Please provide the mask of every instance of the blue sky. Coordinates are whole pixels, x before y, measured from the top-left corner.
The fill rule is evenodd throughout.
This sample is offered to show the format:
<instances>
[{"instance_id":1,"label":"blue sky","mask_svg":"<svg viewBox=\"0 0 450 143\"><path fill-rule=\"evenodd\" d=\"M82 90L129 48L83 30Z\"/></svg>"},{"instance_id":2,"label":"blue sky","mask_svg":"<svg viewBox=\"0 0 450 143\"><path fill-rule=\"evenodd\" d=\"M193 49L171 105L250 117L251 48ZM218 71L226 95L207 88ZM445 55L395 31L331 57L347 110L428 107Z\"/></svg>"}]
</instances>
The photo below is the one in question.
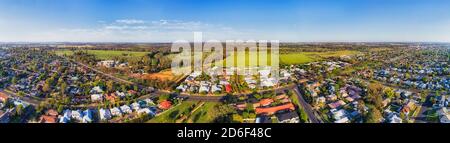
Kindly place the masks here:
<instances>
[{"instance_id":1,"label":"blue sky","mask_svg":"<svg viewBox=\"0 0 450 143\"><path fill-rule=\"evenodd\" d=\"M167 42L184 39L192 40L194 31L204 32L204 40L212 39L223 40L250 40L278 40L286 42L356 42L360 41L375 42L392 41L409 42L416 41L439 42L450 42L450 1L446 0L163 0L22 0L0 0L0 42L152 42Z\"/></svg>"}]
</instances>

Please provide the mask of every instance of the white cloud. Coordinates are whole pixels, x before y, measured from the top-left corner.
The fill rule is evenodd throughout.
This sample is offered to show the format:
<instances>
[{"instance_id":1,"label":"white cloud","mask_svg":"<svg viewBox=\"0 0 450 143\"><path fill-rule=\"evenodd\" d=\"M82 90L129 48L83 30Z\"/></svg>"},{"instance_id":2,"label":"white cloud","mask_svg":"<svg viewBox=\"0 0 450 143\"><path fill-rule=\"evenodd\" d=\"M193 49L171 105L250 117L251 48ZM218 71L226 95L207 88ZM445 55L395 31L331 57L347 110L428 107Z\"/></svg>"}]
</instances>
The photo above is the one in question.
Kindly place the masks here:
<instances>
[{"instance_id":1,"label":"white cloud","mask_svg":"<svg viewBox=\"0 0 450 143\"><path fill-rule=\"evenodd\" d=\"M117 23L132 24L143 24L146 22L142 20L130 19L122 19L114 21Z\"/></svg>"},{"instance_id":2,"label":"white cloud","mask_svg":"<svg viewBox=\"0 0 450 143\"><path fill-rule=\"evenodd\" d=\"M259 40L254 35L260 36L265 34L256 34L248 30L238 30L234 28L218 24L214 24L197 21L169 20L159 20L149 21L133 19L120 19L122 20L106 21L96 21L96 24L89 27L73 27L69 28L65 27L52 27L48 29L33 30L11 31L4 35L0 35L0 41L9 42L19 41L32 42L172 42L178 40L186 40L193 41L193 32L204 32L203 41L212 40L239 40L237 39L246 40L250 39Z\"/></svg>"},{"instance_id":3,"label":"white cloud","mask_svg":"<svg viewBox=\"0 0 450 143\"><path fill-rule=\"evenodd\" d=\"M193 32L204 32L204 40L215 39L223 40L228 39L234 39L236 36L244 34L232 28L220 25L210 24L197 21L166 20L161 20L145 22L144 20L115 20L114 22L106 23L108 22L103 22L95 28L73 29L68 29L66 28L60 29L54 32L46 32L45 37L56 38L51 40L52 41L84 42L170 42L178 40L193 40Z\"/></svg>"}]
</instances>

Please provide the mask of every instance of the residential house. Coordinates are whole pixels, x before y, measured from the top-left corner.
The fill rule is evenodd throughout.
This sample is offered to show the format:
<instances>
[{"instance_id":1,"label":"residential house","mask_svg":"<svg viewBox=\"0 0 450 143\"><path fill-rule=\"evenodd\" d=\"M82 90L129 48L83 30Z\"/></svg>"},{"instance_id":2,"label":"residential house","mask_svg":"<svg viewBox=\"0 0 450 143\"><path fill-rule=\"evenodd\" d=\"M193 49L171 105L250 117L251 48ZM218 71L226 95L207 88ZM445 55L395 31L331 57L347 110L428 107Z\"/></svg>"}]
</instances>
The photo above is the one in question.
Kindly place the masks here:
<instances>
[{"instance_id":1,"label":"residential house","mask_svg":"<svg viewBox=\"0 0 450 143\"><path fill-rule=\"evenodd\" d=\"M115 103L118 99L119 97L115 95L117 94L113 93L110 93L112 94L107 94L105 95L105 99L111 103Z\"/></svg>"},{"instance_id":2,"label":"residential house","mask_svg":"<svg viewBox=\"0 0 450 143\"><path fill-rule=\"evenodd\" d=\"M136 111L138 112L136 113L141 114L146 114L154 116L156 115L156 112L151 110L150 108L142 108Z\"/></svg>"},{"instance_id":3,"label":"residential house","mask_svg":"<svg viewBox=\"0 0 450 143\"><path fill-rule=\"evenodd\" d=\"M15 108L10 108L8 109L4 112L3 113L0 109L0 123L8 123L10 120L11 115L15 112Z\"/></svg>"},{"instance_id":4,"label":"residential house","mask_svg":"<svg viewBox=\"0 0 450 143\"><path fill-rule=\"evenodd\" d=\"M71 115L72 119L74 119L78 121L82 121L83 119L83 112L80 110L72 110L71 113L72 117Z\"/></svg>"},{"instance_id":5,"label":"residential house","mask_svg":"<svg viewBox=\"0 0 450 143\"><path fill-rule=\"evenodd\" d=\"M125 105L121 106L120 107L120 111L121 109L122 113L131 114L132 112L131 108L129 107L131 106Z\"/></svg>"},{"instance_id":6,"label":"residential house","mask_svg":"<svg viewBox=\"0 0 450 143\"><path fill-rule=\"evenodd\" d=\"M278 105L280 106L268 107L260 107L256 108L256 113L258 114L262 114L271 115L279 111L284 110L295 110L295 106L291 103L287 103L289 104Z\"/></svg>"},{"instance_id":7,"label":"residential house","mask_svg":"<svg viewBox=\"0 0 450 143\"><path fill-rule=\"evenodd\" d=\"M346 105L346 103L344 101L340 100L329 104L328 103L329 108L334 109L339 108L344 105Z\"/></svg>"},{"instance_id":8,"label":"residential house","mask_svg":"<svg viewBox=\"0 0 450 143\"><path fill-rule=\"evenodd\" d=\"M63 112L63 116L61 117L60 118L59 123L68 123L72 117L72 111L68 109L67 109Z\"/></svg>"},{"instance_id":9,"label":"residential house","mask_svg":"<svg viewBox=\"0 0 450 143\"><path fill-rule=\"evenodd\" d=\"M201 93L208 93L210 90L210 84L208 82L202 81L201 80L199 91Z\"/></svg>"},{"instance_id":10,"label":"residential house","mask_svg":"<svg viewBox=\"0 0 450 143\"><path fill-rule=\"evenodd\" d=\"M103 101L103 95L101 94L92 94L91 97L91 101L94 102L99 102Z\"/></svg>"},{"instance_id":11,"label":"residential house","mask_svg":"<svg viewBox=\"0 0 450 143\"><path fill-rule=\"evenodd\" d=\"M440 124L441 123L450 123L450 115L447 108L443 108L439 109L437 113L438 113L439 117Z\"/></svg>"},{"instance_id":12,"label":"residential house","mask_svg":"<svg viewBox=\"0 0 450 143\"><path fill-rule=\"evenodd\" d=\"M0 102L1 102L5 103L8 99L9 98L5 93L1 92L0 93Z\"/></svg>"},{"instance_id":13,"label":"residential house","mask_svg":"<svg viewBox=\"0 0 450 143\"><path fill-rule=\"evenodd\" d=\"M103 108L99 110L99 114L100 120L107 121L105 120L110 120L112 116L110 110L108 109L103 109Z\"/></svg>"},{"instance_id":14,"label":"residential house","mask_svg":"<svg viewBox=\"0 0 450 143\"><path fill-rule=\"evenodd\" d=\"M90 92L92 94L102 94L104 92L103 89L102 90L100 86L95 86L97 87L92 88Z\"/></svg>"},{"instance_id":15,"label":"residential house","mask_svg":"<svg viewBox=\"0 0 450 143\"><path fill-rule=\"evenodd\" d=\"M126 96L124 92L121 92L117 91L116 90L115 95L121 98L124 98ZM129 91L130 95L131 93L135 94L136 92L132 90Z\"/></svg>"},{"instance_id":16,"label":"residential house","mask_svg":"<svg viewBox=\"0 0 450 143\"><path fill-rule=\"evenodd\" d=\"M87 109L83 111L83 115L84 115L82 119L82 122L85 123L89 123L93 122L93 120L92 111L89 109Z\"/></svg>"},{"instance_id":17,"label":"residential house","mask_svg":"<svg viewBox=\"0 0 450 143\"><path fill-rule=\"evenodd\" d=\"M266 116L259 116L258 118L257 116L255 123L272 123L272 121L270 117Z\"/></svg>"},{"instance_id":18,"label":"residential house","mask_svg":"<svg viewBox=\"0 0 450 143\"><path fill-rule=\"evenodd\" d=\"M331 109L330 111L335 121L335 123L348 123L349 121L349 119L347 115L348 114L346 110L342 109L338 110L335 109Z\"/></svg>"},{"instance_id":19,"label":"residential house","mask_svg":"<svg viewBox=\"0 0 450 143\"><path fill-rule=\"evenodd\" d=\"M182 92L187 92L185 91L189 88L187 87L189 86L183 84L179 85L176 89L176 90L180 90Z\"/></svg>"},{"instance_id":20,"label":"residential house","mask_svg":"<svg viewBox=\"0 0 450 143\"><path fill-rule=\"evenodd\" d=\"M39 123L57 123L57 117L55 116L45 115L41 115L39 119Z\"/></svg>"},{"instance_id":21,"label":"residential house","mask_svg":"<svg viewBox=\"0 0 450 143\"><path fill-rule=\"evenodd\" d=\"M145 101L144 102L148 105L154 105L154 103L152 99L148 98L143 100Z\"/></svg>"},{"instance_id":22,"label":"residential house","mask_svg":"<svg viewBox=\"0 0 450 143\"><path fill-rule=\"evenodd\" d=\"M269 98L265 98L267 99L261 99L259 102L259 106L253 106L255 107L259 107L260 106L264 107L269 105L274 102L274 100Z\"/></svg>"},{"instance_id":23,"label":"residential house","mask_svg":"<svg viewBox=\"0 0 450 143\"><path fill-rule=\"evenodd\" d=\"M117 62L116 62L113 60L104 60L106 61L101 61L97 63L97 66L101 66L108 67L108 68L115 67L115 66Z\"/></svg>"},{"instance_id":24,"label":"residential house","mask_svg":"<svg viewBox=\"0 0 450 143\"><path fill-rule=\"evenodd\" d=\"M388 123L402 123L403 120L402 120L398 114L399 113L391 113L387 118Z\"/></svg>"},{"instance_id":25,"label":"residential house","mask_svg":"<svg viewBox=\"0 0 450 143\"><path fill-rule=\"evenodd\" d=\"M137 111L141 108L141 105L139 103L135 102L131 104L131 106L132 110Z\"/></svg>"},{"instance_id":26,"label":"residential house","mask_svg":"<svg viewBox=\"0 0 450 143\"><path fill-rule=\"evenodd\" d=\"M169 108L173 105L172 104L171 102L166 100L166 101L161 102L158 106L158 108L162 109L163 110L171 109Z\"/></svg>"},{"instance_id":27,"label":"residential house","mask_svg":"<svg viewBox=\"0 0 450 143\"><path fill-rule=\"evenodd\" d=\"M119 108L115 107L111 109L110 108L111 115L114 116L122 116L122 112Z\"/></svg>"},{"instance_id":28,"label":"residential house","mask_svg":"<svg viewBox=\"0 0 450 143\"><path fill-rule=\"evenodd\" d=\"M214 84L211 89L211 92L214 93L220 93L222 91L222 87L220 85Z\"/></svg>"}]
</instances>

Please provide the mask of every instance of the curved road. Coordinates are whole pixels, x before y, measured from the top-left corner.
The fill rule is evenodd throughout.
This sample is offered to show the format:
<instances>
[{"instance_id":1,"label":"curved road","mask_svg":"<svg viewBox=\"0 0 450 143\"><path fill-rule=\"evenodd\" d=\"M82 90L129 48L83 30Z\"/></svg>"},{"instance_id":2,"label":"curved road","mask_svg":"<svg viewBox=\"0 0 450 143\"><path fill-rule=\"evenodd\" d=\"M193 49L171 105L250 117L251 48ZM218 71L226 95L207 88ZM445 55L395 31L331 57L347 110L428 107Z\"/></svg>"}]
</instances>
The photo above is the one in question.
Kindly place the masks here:
<instances>
[{"instance_id":1,"label":"curved road","mask_svg":"<svg viewBox=\"0 0 450 143\"><path fill-rule=\"evenodd\" d=\"M308 116L309 119L311 123L323 123L323 121L318 118L317 117L315 112L310 105L310 104L305 101L303 97L299 91L298 87L296 85L293 89L296 93L298 97L300 106L302 106L304 110Z\"/></svg>"}]
</instances>

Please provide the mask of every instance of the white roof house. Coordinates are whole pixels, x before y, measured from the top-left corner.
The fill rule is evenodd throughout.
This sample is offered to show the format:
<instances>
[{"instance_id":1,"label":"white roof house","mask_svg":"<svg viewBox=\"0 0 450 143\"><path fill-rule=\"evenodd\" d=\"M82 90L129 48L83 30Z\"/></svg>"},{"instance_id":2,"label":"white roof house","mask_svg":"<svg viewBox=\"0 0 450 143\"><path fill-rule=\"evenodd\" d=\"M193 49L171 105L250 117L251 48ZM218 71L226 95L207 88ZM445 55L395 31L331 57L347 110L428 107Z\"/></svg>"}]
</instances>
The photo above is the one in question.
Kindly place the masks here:
<instances>
[{"instance_id":1,"label":"white roof house","mask_svg":"<svg viewBox=\"0 0 450 143\"><path fill-rule=\"evenodd\" d=\"M142 108L138 110L137 113L140 114L148 114L153 116L157 114L156 113L148 108Z\"/></svg>"},{"instance_id":2,"label":"white roof house","mask_svg":"<svg viewBox=\"0 0 450 143\"><path fill-rule=\"evenodd\" d=\"M229 82L225 80L221 80L220 79L219 84L224 85L228 85L229 83Z\"/></svg>"},{"instance_id":3,"label":"white roof house","mask_svg":"<svg viewBox=\"0 0 450 143\"><path fill-rule=\"evenodd\" d=\"M184 84L180 85L175 89L182 91L183 92L185 92L187 90L188 86L186 85L182 85Z\"/></svg>"},{"instance_id":4,"label":"white roof house","mask_svg":"<svg viewBox=\"0 0 450 143\"><path fill-rule=\"evenodd\" d=\"M128 114L132 113L132 112L131 108L127 105L124 105L120 107L120 109L123 113L127 113Z\"/></svg>"},{"instance_id":5,"label":"white roof house","mask_svg":"<svg viewBox=\"0 0 450 143\"><path fill-rule=\"evenodd\" d=\"M276 81L275 80L274 78L261 78L261 86L266 87L270 87L274 86Z\"/></svg>"},{"instance_id":6,"label":"white roof house","mask_svg":"<svg viewBox=\"0 0 450 143\"><path fill-rule=\"evenodd\" d=\"M339 109L341 110L331 110L332 114L333 114L333 118L337 121L342 120L340 119L346 118L346 116L347 112L343 109Z\"/></svg>"},{"instance_id":7,"label":"white roof house","mask_svg":"<svg viewBox=\"0 0 450 143\"><path fill-rule=\"evenodd\" d=\"M104 92L101 88L100 86L95 86L97 87L92 88L90 92L91 93L95 93L100 94Z\"/></svg>"},{"instance_id":8,"label":"white roof house","mask_svg":"<svg viewBox=\"0 0 450 143\"><path fill-rule=\"evenodd\" d=\"M60 117L58 122L61 123L68 123L70 120L70 118L62 117Z\"/></svg>"},{"instance_id":9,"label":"white roof house","mask_svg":"<svg viewBox=\"0 0 450 143\"><path fill-rule=\"evenodd\" d=\"M71 110L67 109L63 112L63 117L69 118L70 119L72 115L72 114Z\"/></svg>"},{"instance_id":10,"label":"white roof house","mask_svg":"<svg viewBox=\"0 0 450 143\"><path fill-rule=\"evenodd\" d=\"M204 82L202 82L199 89L199 92L209 92L210 88L210 85L208 83Z\"/></svg>"},{"instance_id":11,"label":"white roof house","mask_svg":"<svg viewBox=\"0 0 450 143\"><path fill-rule=\"evenodd\" d=\"M123 92L116 91L116 95L122 98L123 96L124 98L126 94Z\"/></svg>"},{"instance_id":12,"label":"white roof house","mask_svg":"<svg viewBox=\"0 0 450 143\"><path fill-rule=\"evenodd\" d=\"M201 75L201 72L199 71L195 71L191 73L190 76L194 78L195 78Z\"/></svg>"},{"instance_id":13,"label":"white roof house","mask_svg":"<svg viewBox=\"0 0 450 143\"><path fill-rule=\"evenodd\" d=\"M398 116L396 115L398 114L394 114L389 118L388 119L389 123L402 123L402 119Z\"/></svg>"},{"instance_id":14,"label":"white roof house","mask_svg":"<svg viewBox=\"0 0 450 143\"><path fill-rule=\"evenodd\" d=\"M71 117L76 120L78 121L82 121L83 119L83 114L81 110L74 110L72 111L71 112L72 117L71 115Z\"/></svg>"},{"instance_id":15,"label":"white roof house","mask_svg":"<svg viewBox=\"0 0 450 143\"><path fill-rule=\"evenodd\" d=\"M349 123L349 119L347 117L343 117L345 118L342 118L338 120L335 121L335 123Z\"/></svg>"},{"instance_id":16,"label":"white roof house","mask_svg":"<svg viewBox=\"0 0 450 143\"><path fill-rule=\"evenodd\" d=\"M63 116L59 118L59 123L68 123L72 117L72 113L71 110L67 109L63 112Z\"/></svg>"},{"instance_id":17,"label":"white roof house","mask_svg":"<svg viewBox=\"0 0 450 143\"><path fill-rule=\"evenodd\" d=\"M92 94L91 97L91 101L94 102L99 102L103 100L103 95L101 94Z\"/></svg>"},{"instance_id":18,"label":"white roof house","mask_svg":"<svg viewBox=\"0 0 450 143\"><path fill-rule=\"evenodd\" d=\"M266 77L270 75L271 71L267 69L263 70L259 70L258 72L259 72L261 76Z\"/></svg>"},{"instance_id":19,"label":"white roof house","mask_svg":"<svg viewBox=\"0 0 450 143\"><path fill-rule=\"evenodd\" d=\"M111 119L112 116L110 111L108 110L110 109L103 109L103 108L99 110L100 120L107 120Z\"/></svg>"},{"instance_id":20,"label":"white roof house","mask_svg":"<svg viewBox=\"0 0 450 143\"><path fill-rule=\"evenodd\" d=\"M112 117L113 116L122 116L122 112L119 108L115 107L111 109L110 109Z\"/></svg>"},{"instance_id":21,"label":"white roof house","mask_svg":"<svg viewBox=\"0 0 450 143\"><path fill-rule=\"evenodd\" d=\"M135 111L139 110L141 108L139 103L135 102L131 104L131 108Z\"/></svg>"},{"instance_id":22,"label":"white roof house","mask_svg":"<svg viewBox=\"0 0 450 143\"><path fill-rule=\"evenodd\" d=\"M154 106L154 103L152 99L148 98L143 100L146 102L149 106L149 104L152 105L153 104Z\"/></svg>"},{"instance_id":23,"label":"white roof house","mask_svg":"<svg viewBox=\"0 0 450 143\"><path fill-rule=\"evenodd\" d=\"M212 92L218 92L222 91L222 87L216 84L212 86L211 91Z\"/></svg>"},{"instance_id":24,"label":"white roof house","mask_svg":"<svg viewBox=\"0 0 450 143\"><path fill-rule=\"evenodd\" d=\"M101 61L96 64L99 66L112 67L117 63L113 60L104 60L106 61Z\"/></svg>"}]
</instances>

